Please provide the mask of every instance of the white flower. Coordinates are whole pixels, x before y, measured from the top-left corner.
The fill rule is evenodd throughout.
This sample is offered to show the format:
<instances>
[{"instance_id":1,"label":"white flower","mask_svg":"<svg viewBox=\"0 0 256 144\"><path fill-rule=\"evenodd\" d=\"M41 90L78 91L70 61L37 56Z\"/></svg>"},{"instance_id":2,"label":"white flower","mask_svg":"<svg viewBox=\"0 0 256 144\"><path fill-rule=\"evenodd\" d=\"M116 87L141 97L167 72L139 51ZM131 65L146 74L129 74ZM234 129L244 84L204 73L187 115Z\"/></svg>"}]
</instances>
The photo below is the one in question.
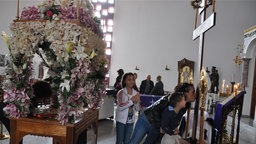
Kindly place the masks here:
<instances>
[{"instance_id":1,"label":"white flower","mask_svg":"<svg viewBox=\"0 0 256 144\"><path fill-rule=\"evenodd\" d=\"M77 49L77 53L75 55L77 60L83 59L87 57L88 56L85 52L84 50L85 48L80 45L82 44L78 43Z\"/></svg>"},{"instance_id":2,"label":"white flower","mask_svg":"<svg viewBox=\"0 0 256 144\"><path fill-rule=\"evenodd\" d=\"M27 63L24 63L23 66L24 71L27 67Z\"/></svg>"},{"instance_id":3,"label":"white flower","mask_svg":"<svg viewBox=\"0 0 256 144\"><path fill-rule=\"evenodd\" d=\"M69 80L64 80L64 82L60 84L60 86L62 90L62 92L64 92L65 88L68 93L70 90Z\"/></svg>"}]
</instances>

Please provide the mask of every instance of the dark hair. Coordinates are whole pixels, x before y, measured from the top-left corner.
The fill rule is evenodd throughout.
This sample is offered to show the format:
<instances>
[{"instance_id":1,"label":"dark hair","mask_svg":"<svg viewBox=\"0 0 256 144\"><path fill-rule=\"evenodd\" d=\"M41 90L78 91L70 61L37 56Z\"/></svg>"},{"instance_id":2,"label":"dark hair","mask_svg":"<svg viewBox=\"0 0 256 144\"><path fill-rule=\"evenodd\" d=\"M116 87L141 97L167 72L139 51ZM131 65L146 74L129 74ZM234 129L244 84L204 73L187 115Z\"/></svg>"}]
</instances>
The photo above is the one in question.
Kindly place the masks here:
<instances>
[{"instance_id":1,"label":"dark hair","mask_svg":"<svg viewBox=\"0 0 256 144\"><path fill-rule=\"evenodd\" d=\"M184 96L184 94L180 92L175 92L173 93L172 93L170 98L169 99L169 105L173 106L171 107L176 107L177 103L181 101Z\"/></svg>"},{"instance_id":2,"label":"dark hair","mask_svg":"<svg viewBox=\"0 0 256 144\"><path fill-rule=\"evenodd\" d=\"M133 76L134 78L134 74L130 72L126 73L125 73L122 78L122 86L123 88L127 86L126 85L125 82L128 76Z\"/></svg>"},{"instance_id":3,"label":"dark hair","mask_svg":"<svg viewBox=\"0 0 256 144\"><path fill-rule=\"evenodd\" d=\"M189 83L182 83L178 85L177 85L174 90L176 92L181 92L186 93L184 92L189 92L189 91L192 87L194 90L194 85Z\"/></svg>"},{"instance_id":4,"label":"dark hair","mask_svg":"<svg viewBox=\"0 0 256 144\"><path fill-rule=\"evenodd\" d=\"M122 69L120 69L117 71L119 76L120 74L121 76L124 74L124 70Z\"/></svg>"}]
</instances>

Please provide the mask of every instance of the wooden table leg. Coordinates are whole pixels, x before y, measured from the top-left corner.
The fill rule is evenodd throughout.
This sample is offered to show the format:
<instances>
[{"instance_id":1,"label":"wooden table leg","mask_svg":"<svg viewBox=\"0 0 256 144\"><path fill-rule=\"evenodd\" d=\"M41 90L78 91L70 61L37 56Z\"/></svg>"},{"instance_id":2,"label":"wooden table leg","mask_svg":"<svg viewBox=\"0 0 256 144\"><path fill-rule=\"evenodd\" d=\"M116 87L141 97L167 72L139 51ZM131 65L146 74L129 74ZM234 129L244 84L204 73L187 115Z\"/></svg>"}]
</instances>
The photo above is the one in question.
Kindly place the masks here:
<instances>
[{"instance_id":1,"label":"wooden table leg","mask_svg":"<svg viewBox=\"0 0 256 144\"><path fill-rule=\"evenodd\" d=\"M67 144L66 137L53 137L53 144Z\"/></svg>"},{"instance_id":2,"label":"wooden table leg","mask_svg":"<svg viewBox=\"0 0 256 144\"><path fill-rule=\"evenodd\" d=\"M10 144L16 144L16 134L15 136L16 128L16 121L15 121L11 119L10 120Z\"/></svg>"},{"instance_id":3,"label":"wooden table leg","mask_svg":"<svg viewBox=\"0 0 256 144\"><path fill-rule=\"evenodd\" d=\"M98 130L98 121L95 121L92 125L92 126L94 133L94 143L97 144Z\"/></svg>"}]
</instances>

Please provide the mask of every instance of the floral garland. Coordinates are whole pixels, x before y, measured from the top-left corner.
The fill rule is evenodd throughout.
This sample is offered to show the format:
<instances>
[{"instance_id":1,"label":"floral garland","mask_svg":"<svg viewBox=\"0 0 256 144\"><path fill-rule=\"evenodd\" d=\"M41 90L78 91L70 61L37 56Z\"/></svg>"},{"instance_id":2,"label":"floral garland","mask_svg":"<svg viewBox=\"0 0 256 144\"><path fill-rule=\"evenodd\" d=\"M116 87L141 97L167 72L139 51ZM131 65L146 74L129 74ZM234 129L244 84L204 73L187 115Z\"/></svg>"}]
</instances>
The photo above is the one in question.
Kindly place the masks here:
<instances>
[{"instance_id":1,"label":"floral garland","mask_svg":"<svg viewBox=\"0 0 256 144\"><path fill-rule=\"evenodd\" d=\"M42 20L40 19L49 20L58 20L63 19L71 21L77 21L79 18L80 23L90 29L97 34L101 36L103 36L103 34L99 26L100 22L98 18L92 16L92 7L89 1L81 1L81 7L77 8L79 9L79 17L78 15L76 6L74 6L72 0L68 1L68 2L64 0L62 2L64 3L55 4L55 0L47 0L37 7L33 6L27 7L24 8L21 14L21 20Z\"/></svg>"},{"instance_id":2,"label":"floral garland","mask_svg":"<svg viewBox=\"0 0 256 144\"><path fill-rule=\"evenodd\" d=\"M58 7L52 1L48 0L47 8L42 8L30 7L23 10L21 17L22 21L17 21L11 24L10 28L12 33L12 37L7 37L7 35L3 33L3 38L7 43L10 53L10 63L8 67L6 79L3 84L4 96L5 101L8 105L3 110L12 117L25 117L29 114L30 98L33 96L31 88L31 74L33 73L32 60L35 53L37 53L42 59L44 63L49 69L50 76L48 79L57 92L60 105L57 119L63 124L72 123L83 111L82 109L85 101L90 107L95 108L99 107L105 88L103 82L107 71L105 65L107 62L105 55L105 42L103 41L98 22L91 18L90 13L85 9L80 9L81 13L81 17L88 16L85 18L81 18L80 23L70 21L70 19L66 20L63 14L64 8ZM49 9L51 12L52 5L59 14L54 12L49 15ZM53 17L55 13L60 19L57 22ZM64 10L73 9L71 7ZM39 11L39 9L44 9L44 11ZM43 13L43 17L38 16Z\"/></svg>"}]
</instances>

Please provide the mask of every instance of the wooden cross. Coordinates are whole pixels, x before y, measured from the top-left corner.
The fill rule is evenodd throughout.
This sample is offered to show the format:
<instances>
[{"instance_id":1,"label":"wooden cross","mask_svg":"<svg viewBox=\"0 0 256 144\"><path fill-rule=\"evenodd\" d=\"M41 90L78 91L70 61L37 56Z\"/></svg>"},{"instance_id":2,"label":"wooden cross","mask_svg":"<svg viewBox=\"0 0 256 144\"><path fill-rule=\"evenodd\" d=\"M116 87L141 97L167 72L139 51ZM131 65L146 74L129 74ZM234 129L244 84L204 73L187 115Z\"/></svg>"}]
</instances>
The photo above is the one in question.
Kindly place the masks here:
<instances>
[{"instance_id":1,"label":"wooden cross","mask_svg":"<svg viewBox=\"0 0 256 144\"><path fill-rule=\"evenodd\" d=\"M200 8L197 8L196 10L195 29L193 32L193 40L197 39L199 36L199 66L198 64L199 74L202 69L204 52L204 40L205 32L207 31L215 25L215 16L216 18L215 9L215 0L201 0ZM194 117L192 135L192 139L195 140L196 138L196 133L198 118L198 112L199 108L200 98L199 94L196 94L196 100L194 112ZM203 129L202 132L204 121L204 108L201 107L200 118L200 126L199 143L201 144L203 140ZM212 4L212 13L206 20L206 11L210 4L211 6ZM199 26L197 28L197 16L200 15L201 15L201 22ZM196 2L200 1L198 0L194 1Z\"/></svg>"}]
</instances>

